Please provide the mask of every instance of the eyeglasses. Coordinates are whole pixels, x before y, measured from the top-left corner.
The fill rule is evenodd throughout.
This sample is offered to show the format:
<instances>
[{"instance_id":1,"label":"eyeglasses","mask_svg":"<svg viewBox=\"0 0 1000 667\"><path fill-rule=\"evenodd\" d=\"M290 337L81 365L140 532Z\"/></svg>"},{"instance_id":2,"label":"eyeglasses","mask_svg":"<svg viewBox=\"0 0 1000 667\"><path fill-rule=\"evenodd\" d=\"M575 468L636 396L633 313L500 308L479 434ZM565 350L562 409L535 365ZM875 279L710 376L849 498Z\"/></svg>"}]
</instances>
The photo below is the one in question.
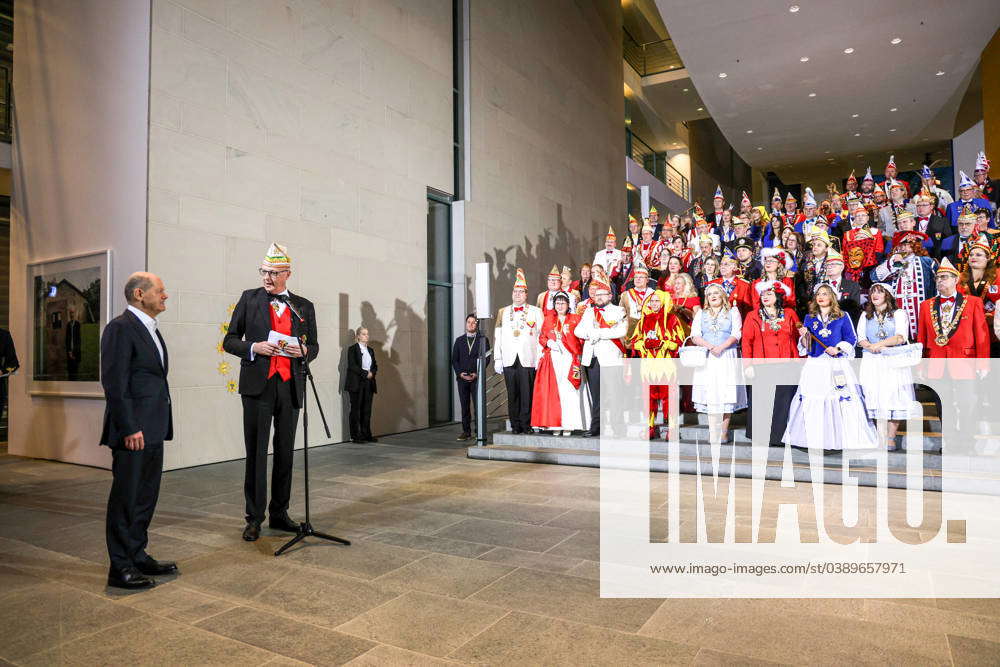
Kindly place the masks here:
<instances>
[{"instance_id":1,"label":"eyeglasses","mask_svg":"<svg viewBox=\"0 0 1000 667\"><path fill-rule=\"evenodd\" d=\"M287 272L287 270L275 271L271 271L261 268L258 273L263 277L270 277L271 279L275 279L282 274Z\"/></svg>"}]
</instances>

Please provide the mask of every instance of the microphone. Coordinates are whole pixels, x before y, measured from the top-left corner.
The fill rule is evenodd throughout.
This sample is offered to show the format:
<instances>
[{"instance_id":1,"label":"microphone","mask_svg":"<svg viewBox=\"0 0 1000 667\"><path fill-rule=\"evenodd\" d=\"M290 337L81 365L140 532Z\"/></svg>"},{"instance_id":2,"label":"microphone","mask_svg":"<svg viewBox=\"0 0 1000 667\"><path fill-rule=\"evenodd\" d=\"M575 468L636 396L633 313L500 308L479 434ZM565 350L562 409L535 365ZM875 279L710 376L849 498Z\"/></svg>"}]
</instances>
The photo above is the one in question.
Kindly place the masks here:
<instances>
[{"instance_id":1,"label":"microphone","mask_svg":"<svg viewBox=\"0 0 1000 667\"><path fill-rule=\"evenodd\" d=\"M293 315L294 315L298 318L300 322L304 323L304 319L301 315L293 305L291 301L286 296L285 301L286 305L289 309Z\"/></svg>"}]
</instances>

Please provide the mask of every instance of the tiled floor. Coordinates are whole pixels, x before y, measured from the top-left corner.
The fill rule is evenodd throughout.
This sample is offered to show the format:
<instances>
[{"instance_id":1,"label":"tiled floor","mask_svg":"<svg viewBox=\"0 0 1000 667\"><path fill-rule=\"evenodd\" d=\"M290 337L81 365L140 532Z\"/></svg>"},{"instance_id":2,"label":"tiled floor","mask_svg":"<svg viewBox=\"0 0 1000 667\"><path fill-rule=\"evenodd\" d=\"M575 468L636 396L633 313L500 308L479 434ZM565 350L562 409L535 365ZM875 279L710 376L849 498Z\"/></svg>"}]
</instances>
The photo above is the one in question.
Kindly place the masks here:
<instances>
[{"instance_id":1,"label":"tiled floor","mask_svg":"<svg viewBox=\"0 0 1000 667\"><path fill-rule=\"evenodd\" d=\"M842 663L1000 664L1000 604L995 600L701 600L601 599L598 594L597 470L468 460L450 428L386 437L377 445L342 444L312 450L315 526L354 540L348 548L314 542L276 560L271 554L288 536L269 532L255 545L242 542L242 461L166 473L149 549L155 557L179 560L182 574L148 592L125 594L106 589L103 513L111 475L106 471L0 455L0 664L271 664L432 665L462 663L543 665Z\"/></svg>"}]
</instances>

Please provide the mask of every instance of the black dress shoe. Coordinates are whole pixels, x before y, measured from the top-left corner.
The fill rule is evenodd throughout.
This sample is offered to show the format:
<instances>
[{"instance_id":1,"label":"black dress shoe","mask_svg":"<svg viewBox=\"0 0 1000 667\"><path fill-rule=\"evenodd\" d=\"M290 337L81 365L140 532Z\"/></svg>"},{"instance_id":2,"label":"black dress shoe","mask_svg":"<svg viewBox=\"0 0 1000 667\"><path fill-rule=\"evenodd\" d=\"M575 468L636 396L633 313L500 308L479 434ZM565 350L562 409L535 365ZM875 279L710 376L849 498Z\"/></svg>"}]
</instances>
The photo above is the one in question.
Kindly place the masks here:
<instances>
[{"instance_id":1,"label":"black dress shoe","mask_svg":"<svg viewBox=\"0 0 1000 667\"><path fill-rule=\"evenodd\" d=\"M581 435L586 438L593 437L599 437L600 435L600 431L586 430Z\"/></svg>"},{"instance_id":2,"label":"black dress shoe","mask_svg":"<svg viewBox=\"0 0 1000 667\"><path fill-rule=\"evenodd\" d=\"M459 441L466 441L470 439L471 438L471 434L467 433L463 433L456 439Z\"/></svg>"},{"instance_id":3,"label":"black dress shoe","mask_svg":"<svg viewBox=\"0 0 1000 667\"><path fill-rule=\"evenodd\" d=\"M378 439L377 438L373 436L369 436L366 441L370 443L377 443L378 441Z\"/></svg>"},{"instance_id":4,"label":"black dress shoe","mask_svg":"<svg viewBox=\"0 0 1000 667\"><path fill-rule=\"evenodd\" d=\"M269 528L288 532L298 532L299 528L299 524L291 520L287 513L281 513L283 514L269 516L268 524Z\"/></svg>"},{"instance_id":5,"label":"black dress shoe","mask_svg":"<svg viewBox=\"0 0 1000 667\"><path fill-rule=\"evenodd\" d=\"M365 441L361 439L357 438L352 438L351 441L352 443L359 444L363 444Z\"/></svg>"},{"instance_id":6,"label":"black dress shoe","mask_svg":"<svg viewBox=\"0 0 1000 667\"><path fill-rule=\"evenodd\" d=\"M127 568L120 571L110 570L107 583L109 587L111 587L134 590L139 589L150 588L155 585L155 581L144 574L135 568Z\"/></svg>"},{"instance_id":7,"label":"black dress shoe","mask_svg":"<svg viewBox=\"0 0 1000 667\"><path fill-rule=\"evenodd\" d=\"M243 539L250 542L258 540L260 533L260 523L256 522L248 522L242 534Z\"/></svg>"},{"instance_id":8,"label":"black dress shoe","mask_svg":"<svg viewBox=\"0 0 1000 667\"><path fill-rule=\"evenodd\" d=\"M179 573L176 563L169 561L158 561L150 557L148 560L136 564L137 569L144 575L150 576L159 575L166 575Z\"/></svg>"}]
</instances>

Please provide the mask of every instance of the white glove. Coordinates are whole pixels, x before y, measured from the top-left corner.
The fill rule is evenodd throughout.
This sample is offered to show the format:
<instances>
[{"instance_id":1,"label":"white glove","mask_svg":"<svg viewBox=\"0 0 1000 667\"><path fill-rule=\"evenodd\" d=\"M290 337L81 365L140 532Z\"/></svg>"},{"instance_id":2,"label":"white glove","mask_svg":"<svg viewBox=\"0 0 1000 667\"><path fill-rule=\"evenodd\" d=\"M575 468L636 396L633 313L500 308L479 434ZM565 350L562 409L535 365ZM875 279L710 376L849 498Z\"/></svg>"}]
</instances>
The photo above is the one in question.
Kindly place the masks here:
<instances>
[{"instance_id":1,"label":"white glove","mask_svg":"<svg viewBox=\"0 0 1000 667\"><path fill-rule=\"evenodd\" d=\"M553 340L549 340L547 343L547 347L551 350L557 352L561 351L560 345L557 341Z\"/></svg>"},{"instance_id":2,"label":"white glove","mask_svg":"<svg viewBox=\"0 0 1000 667\"><path fill-rule=\"evenodd\" d=\"M495 373L500 374L504 373L503 372L503 365L501 360L497 359L495 362L494 367Z\"/></svg>"}]
</instances>

